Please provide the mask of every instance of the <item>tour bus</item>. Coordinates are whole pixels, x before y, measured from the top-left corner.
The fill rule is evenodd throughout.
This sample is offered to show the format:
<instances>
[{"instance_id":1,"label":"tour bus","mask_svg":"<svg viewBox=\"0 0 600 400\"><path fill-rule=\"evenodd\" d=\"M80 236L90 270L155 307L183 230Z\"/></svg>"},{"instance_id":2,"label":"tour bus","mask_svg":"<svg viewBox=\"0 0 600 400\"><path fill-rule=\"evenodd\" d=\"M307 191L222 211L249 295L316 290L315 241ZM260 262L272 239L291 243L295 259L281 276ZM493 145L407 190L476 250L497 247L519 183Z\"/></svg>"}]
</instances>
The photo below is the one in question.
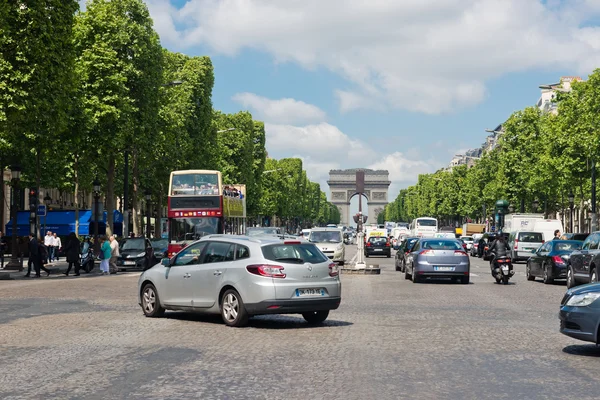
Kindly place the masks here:
<instances>
[{"instance_id":1,"label":"tour bus","mask_svg":"<svg viewBox=\"0 0 600 400\"><path fill-rule=\"evenodd\" d=\"M206 235L213 234L244 234L246 227L246 210L245 185L223 185L221 172L210 170L184 170L171 172L168 197L168 256L170 257L178 252L188 244Z\"/></svg>"},{"instance_id":2,"label":"tour bus","mask_svg":"<svg viewBox=\"0 0 600 400\"><path fill-rule=\"evenodd\" d=\"M437 219L429 217L421 217L413 220L411 223L409 228L412 236L415 237L433 237L438 231L438 223Z\"/></svg>"}]
</instances>

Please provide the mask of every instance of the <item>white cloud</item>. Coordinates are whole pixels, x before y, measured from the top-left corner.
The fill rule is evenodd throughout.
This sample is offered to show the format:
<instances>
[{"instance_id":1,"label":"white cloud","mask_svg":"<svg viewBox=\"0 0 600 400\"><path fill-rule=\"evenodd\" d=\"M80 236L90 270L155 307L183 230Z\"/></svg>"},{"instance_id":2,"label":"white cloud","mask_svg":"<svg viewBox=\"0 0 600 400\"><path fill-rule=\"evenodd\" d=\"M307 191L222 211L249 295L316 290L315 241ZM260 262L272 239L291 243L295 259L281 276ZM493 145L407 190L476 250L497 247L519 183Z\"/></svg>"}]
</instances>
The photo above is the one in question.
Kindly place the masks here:
<instances>
[{"instance_id":1,"label":"white cloud","mask_svg":"<svg viewBox=\"0 0 600 400\"><path fill-rule=\"evenodd\" d=\"M251 93L236 93L231 99L249 109L261 119L274 123L287 124L299 124L324 121L326 117L326 113L315 105L310 104L290 98L285 98L274 100Z\"/></svg>"},{"instance_id":2,"label":"white cloud","mask_svg":"<svg viewBox=\"0 0 600 400\"><path fill-rule=\"evenodd\" d=\"M351 86L335 93L343 111L367 107L379 102L390 107L434 114L451 111L480 103L486 96L485 82L504 74L539 68L565 69L583 75L600 63L600 34L596 28L581 28L582 24L600 15L598 0L574 0L570 2L530 0L361 0L188 0L180 10L167 6L156 8L165 0L150 0L149 5L158 30L166 44L182 49L198 45L208 46L219 54L234 55L244 49L254 49L271 54L277 62L293 62L309 69L324 67L344 77ZM182 28L174 32L174 23Z\"/></svg>"}]
</instances>

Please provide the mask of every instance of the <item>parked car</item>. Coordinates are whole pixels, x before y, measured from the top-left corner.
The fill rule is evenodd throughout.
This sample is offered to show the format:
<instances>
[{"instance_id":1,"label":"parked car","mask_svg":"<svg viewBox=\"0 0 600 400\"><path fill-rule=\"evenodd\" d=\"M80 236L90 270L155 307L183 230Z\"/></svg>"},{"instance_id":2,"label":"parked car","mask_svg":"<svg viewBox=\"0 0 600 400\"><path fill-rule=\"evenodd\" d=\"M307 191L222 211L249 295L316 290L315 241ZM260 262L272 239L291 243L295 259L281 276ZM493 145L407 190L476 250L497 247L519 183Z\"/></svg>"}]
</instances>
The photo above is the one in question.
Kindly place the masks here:
<instances>
[{"instance_id":1,"label":"parked car","mask_svg":"<svg viewBox=\"0 0 600 400\"><path fill-rule=\"evenodd\" d=\"M585 283L593 283L598 282L598 267L600 267L600 250L599 246L600 242L600 230L589 235L583 243L582 248L572 252L569 262L569 268L567 271L567 287L571 288L577 285Z\"/></svg>"},{"instance_id":2,"label":"parked car","mask_svg":"<svg viewBox=\"0 0 600 400\"><path fill-rule=\"evenodd\" d=\"M598 328L600 324L600 284L594 283L575 288L568 289L561 302L559 315L560 323L560 332L565 335L583 341L595 343L600 343L600 333Z\"/></svg>"},{"instance_id":3,"label":"parked car","mask_svg":"<svg viewBox=\"0 0 600 400\"><path fill-rule=\"evenodd\" d=\"M160 260L163 258L167 257L168 253L168 240L163 238L155 238L150 240L154 253L154 256L156 260Z\"/></svg>"},{"instance_id":4,"label":"parked car","mask_svg":"<svg viewBox=\"0 0 600 400\"><path fill-rule=\"evenodd\" d=\"M529 281L533 281L540 276L545 284L550 284L556 279L567 279L567 266L570 256L573 251L581 249L583 242L581 241L553 240L545 243L528 259L526 269L526 276Z\"/></svg>"},{"instance_id":5,"label":"parked car","mask_svg":"<svg viewBox=\"0 0 600 400\"><path fill-rule=\"evenodd\" d=\"M473 237L467 236L461 236L460 238L466 245L466 250L469 251L473 248L474 241Z\"/></svg>"},{"instance_id":6,"label":"parked car","mask_svg":"<svg viewBox=\"0 0 600 400\"><path fill-rule=\"evenodd\" d=\"M170 259L163 259L161 263L142 273L138 282L138 301L147 317L159 317L167 310L181 310L215 314L220 314L226 325L235 327L244 326L251 316L265 314L301 314L308 323L321 323L328 317L330 310L338 309L341 299L341 282L339 278L337 265L330 260L312 243L297 241L284 241L276 238L223 235L209 235L191 244Z\"/></svg>"},{"instance_id":7,"label":"parked car","mask_svg":"<svg viewBox=\"0 0 600 400\"><path fill-rule=\"evenodd\" d=\"M391 245L388 237L382 236L372 236L366 241L364 249L364 253L367 258L371 256L385 256L389 258L391 257Z\"/></svg>"},{"instance_id":8,"label":"parked car","mask_svg":"<svg viewBox=\"0 0 600 400\"><path fill-rule=\"evenodd\" d=\"M452 278L464 284L468 284L470 279L470 259L458 239L440 238L423 238L416 242L406 260L405 279L412 279L413 283L417 283L427 278L436 277Z\"/></svg>"},{"instance_id":9,"label":"parked car","mask_svg":"<svg viewBox=\"0 0 600 400\"><path fill-rule=\"evenodd\" d=\"M395 267L396 271L405 272L405 265L406 257L410 252L413 246L419 239L418 237L407 237L401 244L396 253L395 258Z\"/></svg>"},{"instance_id":10,"label":"parked car","mask_svg":"<svg viewBox=\"0 0 600 400\"><path fill-rule=\"evenodd\" d=\"M514 262L525 260L527 260L545 243L544 237L542 232L522 231L515 231L510 234L508 241L508 243L511 249L511 257Z\"/></svg>"},{"instance_id":11,"label":"parked car","mask_svg":"<svg viewBox=\"0 0 600 400\"><path fill-rule=\"evenodd\" d=\"M154 256L154 252L152 250L152 245L149 239L141 237L136 237L134 238L127 238L122 241L119 251L120 255L117 259L117 268L122 271L128 269L141 269L148 268L160 261Z\"/></svg>"}]
</instances>

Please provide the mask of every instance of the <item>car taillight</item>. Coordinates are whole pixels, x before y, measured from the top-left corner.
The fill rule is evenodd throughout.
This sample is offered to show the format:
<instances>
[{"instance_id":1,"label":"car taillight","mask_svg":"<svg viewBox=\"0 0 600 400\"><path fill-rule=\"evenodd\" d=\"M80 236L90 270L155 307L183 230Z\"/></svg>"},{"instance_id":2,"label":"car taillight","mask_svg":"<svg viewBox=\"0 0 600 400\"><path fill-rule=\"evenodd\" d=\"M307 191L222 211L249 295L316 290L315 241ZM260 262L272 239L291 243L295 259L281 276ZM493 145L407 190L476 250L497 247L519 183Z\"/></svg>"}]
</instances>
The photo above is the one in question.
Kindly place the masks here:
<instances>
[{"instance_id":1,"label":"car taillight","mask_svg":"<svg viewBox=\"0 0 600 400\"><path fill-rule=\"evenodd\" d=\"M367 247L370 247L371 245L370 241L369 243L368 241L366 244Z\"/></svg>"},{"instance_id":2,"label":"car taillight","mask_svg":"<svg viewBox=\"0 0 600 400\"><path fill-rule=\"evenodd\" d=\"M425 255L433 252L432 250L428 249L427 250L423 250L418 254L422 255Z\"/></svg>"},{"instance_id":3,"label":"car taillight","mask_svg":"<svg viewBox=\"0 0 600 400\"><path fill-rule=\"evenodd\" d=\"M337 264L335 263L330 263L329 266L329 276L334 277L338 276L339 274L339 268Z\"/></svg>"},{"instance_id":4,"label":"car taillight","mask_svg":"<svg viewBox=\"0 0 600 400\"><path fill-rule=\"evenodd\" d=\"M518 248L518 239L515 239L515 243L514 248L516 251Z\"/></svg>"},{"instance_id":5,"label":"car taillight","mask_svg":"<svg viewBox=\"0 0 600 400\"><path fill-rule=\"evenodd\" d=\"M264 265L248 265L246 268L250 273L266 277L277 278L285 278L286 274L282 272L285 268L281 266L271 265Z\"/></svg>"},{"instance_id":6,"label":"car taillight","mask_svg":"<svg viewBox=\"0 0 600 400\"><path fill-rule=\"evenodd\" d=\"M540 243L544 244L545 242L545 240L541 240L543 241Z\"/></svg>"},{"instance_id":7,"label":"car taillight","mask_svg":"<svg viewBox=\"0 0 600 400\"><path fill-rule=\"evenodd\" d=\"M563 257L557 256L552 256L552 259L555 264L563 264L566 262L561 258Z\"/></svg>"},{"instance_id":8,"label":"car taillight","mask_svg":"<svg viewBox=\"0 0 600 400\"><path fill-rule=\"evenodd\" d=\"M385 246L388 247L390 247L390 243L388 242L386 242Z\"/></svg>"},{"instance_id":9,"label":"car taillight","mask_svg":"<svg viewBox=\"0 0 600 400\"><path fill-rule=\"evenodd\" d=\"M454 253L455 256L467 256L467 253L463 251L459 250L455 250Z\"/></svg>"}]
</instances>

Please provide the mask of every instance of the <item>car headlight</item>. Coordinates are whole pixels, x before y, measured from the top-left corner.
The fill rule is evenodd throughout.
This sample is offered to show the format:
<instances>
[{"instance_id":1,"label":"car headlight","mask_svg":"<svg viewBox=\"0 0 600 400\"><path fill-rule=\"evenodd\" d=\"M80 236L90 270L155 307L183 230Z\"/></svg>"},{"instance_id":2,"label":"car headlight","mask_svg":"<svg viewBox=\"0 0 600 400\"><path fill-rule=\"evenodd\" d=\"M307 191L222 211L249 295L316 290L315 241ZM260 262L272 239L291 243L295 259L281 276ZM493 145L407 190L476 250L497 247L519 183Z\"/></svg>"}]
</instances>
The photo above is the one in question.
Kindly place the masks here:
<instances>
[{"instance_id":1,"label":"car headlight","mask_svg":"<svg viewBox=\"0 0 600 400\"><path fill-rule=\"evenodd\" d=\"M600 297L600 293L588 293L581 294L572 296L568 301L566 305L568 306L583 307L588 306Z\"/></svg>"},{"instance_id":2,"label":"car headlight","mask_svg":"<svg viewBox=\"0 0 600 400\"><path fill-rule=\"evenodd\" d=\"M145 251L144 253L140 253L135 256L136 257L141 257L145 256Z\"/></svg>"}]
</instances>

